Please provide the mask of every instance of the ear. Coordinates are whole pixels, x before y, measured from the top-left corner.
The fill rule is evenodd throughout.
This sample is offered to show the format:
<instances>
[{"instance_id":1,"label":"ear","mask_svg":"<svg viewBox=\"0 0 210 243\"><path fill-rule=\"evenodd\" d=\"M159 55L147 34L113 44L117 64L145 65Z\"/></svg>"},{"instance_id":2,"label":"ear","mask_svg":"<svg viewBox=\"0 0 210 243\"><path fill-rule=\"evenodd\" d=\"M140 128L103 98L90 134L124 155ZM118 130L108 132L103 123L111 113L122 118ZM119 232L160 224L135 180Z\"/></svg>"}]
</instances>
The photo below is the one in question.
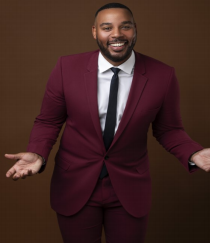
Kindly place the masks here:
<instances>
[{"instance_id":1,"label":"ear","mask_svg":"<svg viewBox=\"0 0 210 243\"><path fill-rule=\"evenodd\" d=\"M92 27L92 34L94 39L96 39L96 28L94 24Z\"/></svg>"}]
</instances>

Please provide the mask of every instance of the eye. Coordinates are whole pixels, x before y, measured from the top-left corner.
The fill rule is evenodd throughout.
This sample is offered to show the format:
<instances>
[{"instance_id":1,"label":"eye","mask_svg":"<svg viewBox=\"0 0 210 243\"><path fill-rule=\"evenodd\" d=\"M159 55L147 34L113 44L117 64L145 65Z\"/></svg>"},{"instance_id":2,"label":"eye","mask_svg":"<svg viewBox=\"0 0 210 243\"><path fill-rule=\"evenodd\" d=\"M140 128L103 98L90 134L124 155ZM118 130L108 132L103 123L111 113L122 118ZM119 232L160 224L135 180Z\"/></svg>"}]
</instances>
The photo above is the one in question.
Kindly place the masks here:
<instances>
[{"instance_id":1,"label":"eye","mask_svg":"<svg viewBox=\"0 0 210 243\"><path fill-rule=\"evenodd\" d=\"M122 30L123 29L127 30L131 28L131 27L127 25L128 26L122 26Z\"/></svg>"},{"instance_id":2,"label":"eye","mask_svg":"<svg viewBox=\"0 0 210 243\"><path fill-rule=\"evenodd\" d=\"M107 31L111 30L111 27L104 27L103 30Z\"/></svg>"}]
</instances>

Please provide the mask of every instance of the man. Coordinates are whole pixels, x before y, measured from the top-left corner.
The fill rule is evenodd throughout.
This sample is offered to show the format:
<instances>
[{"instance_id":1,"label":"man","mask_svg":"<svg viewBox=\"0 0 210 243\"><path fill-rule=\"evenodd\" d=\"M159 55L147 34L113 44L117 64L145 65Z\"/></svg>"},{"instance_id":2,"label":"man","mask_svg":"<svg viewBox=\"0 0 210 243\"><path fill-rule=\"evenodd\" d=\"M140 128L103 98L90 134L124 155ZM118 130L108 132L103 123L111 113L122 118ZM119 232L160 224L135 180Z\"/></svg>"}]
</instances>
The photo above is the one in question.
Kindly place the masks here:
<instances>
[{"instance_id":1,"label":"man","mask_svg":"<svg viewBox=\"0 0 210 243\"><path fill-rule=\"evenodd\" d=\"M51 184L51 206L57 212L58 220L64 242L101 242L101 230L103 224L107 242L136 243L144 242L151 197L151 187L147 149L147 136L148 126L152 123L154 135L164 148L176 156L189 172L193 172L200 168L208 172L210 168L210 149L204 149L190 138L185 132L182 125L179 110L179 91L174 69L158 61L133 51L137 34L136 25L131 10L122 4L112 3L104 6L96 12L95 21L92 31L100 50L92 52L63 57L60 58L49 79L43 101L40 115L36 118L26 153L13 154L6 154L6 158L19 160L5 175L16 180L43 171L51 149L56 140L62 126L66 121L66 125L61 140L60 147L55 159L55 166Z\"/></svg>"}]
</instances>

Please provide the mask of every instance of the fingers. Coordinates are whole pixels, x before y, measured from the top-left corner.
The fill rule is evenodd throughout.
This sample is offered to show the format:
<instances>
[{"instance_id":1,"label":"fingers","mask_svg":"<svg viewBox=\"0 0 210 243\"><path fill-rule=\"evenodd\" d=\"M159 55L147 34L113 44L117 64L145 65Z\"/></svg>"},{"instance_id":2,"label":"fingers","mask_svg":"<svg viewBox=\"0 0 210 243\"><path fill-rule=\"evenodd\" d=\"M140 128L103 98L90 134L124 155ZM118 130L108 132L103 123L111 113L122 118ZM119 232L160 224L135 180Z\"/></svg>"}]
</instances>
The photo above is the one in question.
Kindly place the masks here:
<instances>
[{"instance_id":1,"label":"fingers","mask_svg":"<svg viewBox=\"0 0 210 243\"><path fill-rule=\"evenodd\" d=\"M18 153L16 154L5 154L5 157L9 159L17 160L22 159L22 158L24 154L25 153Z\"/></svg>"},{"instance_id":2,"label":"fingers","mask_svg":"<svg viewBox=\"0 0 210 243\"><path fill-rule=\"evenodd\" d=\"M27 177L28 176L23 173L21 177L21 179L26 179Z\"/></svg>"},{"instance_id":3,"label":"fingers","mask_svg":"<svg viewBox=\"0 0 210 243\"><path fill-rule=\"evenodd\" d=\"M15 181L19 179L26 179L28 175L29 176L32 176L33 174L32 170L28 170L21 173L15 172L17 171L13 168L12 168L6 173L6 177L13 177L11 178Z\"/></svg>"},{"instance_id":4,"label":"fingers","mask_svg":"<svg viewBox=\"0 0 210 243\"><path fill-rule=\"evenodd\" d=\"M26 179L28 175L29 176L32 176L33 174L31 170L28 170L28 171L21 174L16 173L13 177L12 179L15 181L19 179Z\"/></svg>"},{"instance_id":5,"label":"fingers","mask_svg":"<svg viewBox=\"0 0 210 243\"><path fill-rule=\"evenodd\" d=\"M8 178L12 176L16 173L16 171L14 167L13 166L8 172L7 170L6 177L8 177Z\"/></svg>"}]
</instances>

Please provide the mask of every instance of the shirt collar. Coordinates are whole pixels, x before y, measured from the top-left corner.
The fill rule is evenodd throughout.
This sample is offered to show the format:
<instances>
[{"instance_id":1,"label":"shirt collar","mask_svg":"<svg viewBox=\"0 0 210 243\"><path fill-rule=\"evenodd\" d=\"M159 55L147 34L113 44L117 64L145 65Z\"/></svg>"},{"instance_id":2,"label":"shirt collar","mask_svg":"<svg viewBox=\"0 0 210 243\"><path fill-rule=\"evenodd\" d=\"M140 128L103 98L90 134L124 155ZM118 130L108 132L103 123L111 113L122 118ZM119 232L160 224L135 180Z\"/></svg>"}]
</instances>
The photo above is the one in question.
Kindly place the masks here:
<instances>
[{"instance_id":1,"label":"shirt collar","mask_svg":"<svg viewBox=\"0 0 210 243\"><path fill-rule=\"evenodd\" d=\"M121 69L123 71L128 74L132 74L132 73L134 66L135 62L135 58L134 51L132 51L132 53L128 60L121 64L122 65L117 66L117 68ZM99 52L98 63L98 67L99 73L102 73L113 67L113 65L106 60L101 53L102 52Z\"/></svg>"}]
</instances>

